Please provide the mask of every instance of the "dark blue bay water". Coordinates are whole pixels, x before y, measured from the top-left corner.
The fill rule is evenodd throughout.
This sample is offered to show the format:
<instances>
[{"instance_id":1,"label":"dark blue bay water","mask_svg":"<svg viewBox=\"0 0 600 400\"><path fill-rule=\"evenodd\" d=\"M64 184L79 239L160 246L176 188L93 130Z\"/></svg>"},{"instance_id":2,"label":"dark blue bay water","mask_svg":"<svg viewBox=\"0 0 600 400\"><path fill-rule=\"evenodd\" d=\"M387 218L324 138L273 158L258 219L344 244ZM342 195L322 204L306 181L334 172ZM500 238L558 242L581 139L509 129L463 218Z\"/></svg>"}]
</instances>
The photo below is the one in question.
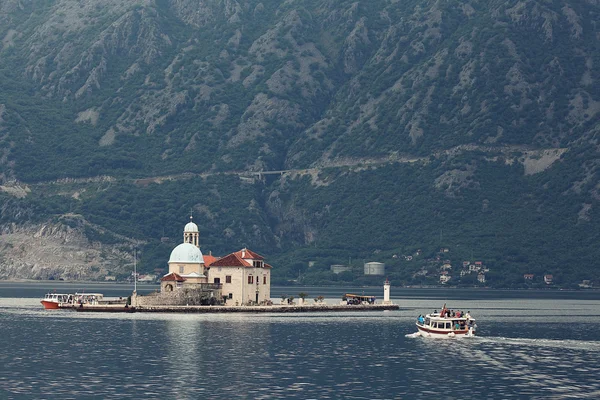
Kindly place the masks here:
<instances>
[{"instance_id":1,"label":"dark blue bay water","mask_svg":"<svg viewBox=\"0 0 600 400\"><path fill-rule=\"evenodd\" d=\"M67 284L10 283L2 282L0 290L0 399L211 399L230 398L253 399L457 399L539 399L600 398L600 292L530 292L416 289L392 289L393 300L402 307L401 311L352 313L200 315L172 314L84 314L75 312L43 310L38 300L47 290L102 292L109 296L127 296L132 288L119 285L76 285L68 290ZM413 338L415 316L440 308L445 301L450 308L468 310L478 319L480 337L458 340ZM378 288L343 290L333 288L303 288L310 296L325 295L331 303L337 302L342 292L361 292L381 296ZM294 295L299 289L273 288L273 299L284 293ZM153 291L156 286L140 287L139 291Z\"/></svg>"}]
</instances>

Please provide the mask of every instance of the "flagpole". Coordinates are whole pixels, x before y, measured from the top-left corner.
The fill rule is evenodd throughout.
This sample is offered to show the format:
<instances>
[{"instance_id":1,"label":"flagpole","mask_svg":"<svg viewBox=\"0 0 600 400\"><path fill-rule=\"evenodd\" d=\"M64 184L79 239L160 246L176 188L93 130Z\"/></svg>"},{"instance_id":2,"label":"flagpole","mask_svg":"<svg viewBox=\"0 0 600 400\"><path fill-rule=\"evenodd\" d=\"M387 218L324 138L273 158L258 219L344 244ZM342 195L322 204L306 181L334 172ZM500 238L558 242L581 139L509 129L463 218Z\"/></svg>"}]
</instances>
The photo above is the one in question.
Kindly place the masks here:
<instances>
[{"instance_id":1,"label":"flagpole","mask_svg":"<svg viewBox=\"0 0 600 400\"><path fill-rule=\"evenodd\" d=\"M137 273L136 260L137 258L136 249L134 249L134 293L137 293Z\"/></svg>"}]
</instances>

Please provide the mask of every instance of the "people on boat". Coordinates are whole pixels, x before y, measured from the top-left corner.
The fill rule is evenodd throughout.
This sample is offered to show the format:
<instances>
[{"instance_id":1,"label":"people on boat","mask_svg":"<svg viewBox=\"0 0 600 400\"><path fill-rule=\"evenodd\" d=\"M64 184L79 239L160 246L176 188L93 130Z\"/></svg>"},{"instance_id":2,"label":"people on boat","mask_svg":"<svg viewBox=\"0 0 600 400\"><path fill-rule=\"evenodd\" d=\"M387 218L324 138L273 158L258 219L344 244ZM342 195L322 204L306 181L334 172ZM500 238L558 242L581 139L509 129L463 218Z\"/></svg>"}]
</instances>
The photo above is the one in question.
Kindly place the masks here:
<instances>
[{"instance_id":1,"label":"people on boat","mask_svg":"<svg viewBox=\"0 0 600 400\"><path fill-rule=\"evenodd\" d=\"M448 309L445 303L439 313L435 310L430 314L425 315L420 314L417 319L416 323L419 331L423 336L464 336L474 336L477 328L475 321L470 315L470 311Z\"/></svg>"}]
</instances>

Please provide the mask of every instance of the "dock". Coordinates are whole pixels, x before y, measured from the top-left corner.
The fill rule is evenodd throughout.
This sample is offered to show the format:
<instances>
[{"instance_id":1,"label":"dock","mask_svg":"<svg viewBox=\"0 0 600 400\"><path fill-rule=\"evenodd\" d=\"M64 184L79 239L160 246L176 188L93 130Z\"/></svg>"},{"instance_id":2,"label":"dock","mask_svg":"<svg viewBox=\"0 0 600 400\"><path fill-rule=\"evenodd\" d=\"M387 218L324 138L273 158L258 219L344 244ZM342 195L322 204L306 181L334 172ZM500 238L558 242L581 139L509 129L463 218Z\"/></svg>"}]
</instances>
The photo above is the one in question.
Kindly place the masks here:
<instances>
[{"instance_id":1,"label":"dock","mask_svg":"<svg viewBox=\"0 0 600 400\"><path fill-rule=\"evenodd\" d=\"M395 304L378 304L356 305L330 305L326 304L312 305L281 305L259 306L151 306L124 307L123 305L86 305L79 307L73 307L72 309L78 312L118 312L135 313L139 312L150 313L250 313L295 313L318 312L347 312L370 311L376 311L399 310L399 306Z\"/></svg>"}]
</instances>

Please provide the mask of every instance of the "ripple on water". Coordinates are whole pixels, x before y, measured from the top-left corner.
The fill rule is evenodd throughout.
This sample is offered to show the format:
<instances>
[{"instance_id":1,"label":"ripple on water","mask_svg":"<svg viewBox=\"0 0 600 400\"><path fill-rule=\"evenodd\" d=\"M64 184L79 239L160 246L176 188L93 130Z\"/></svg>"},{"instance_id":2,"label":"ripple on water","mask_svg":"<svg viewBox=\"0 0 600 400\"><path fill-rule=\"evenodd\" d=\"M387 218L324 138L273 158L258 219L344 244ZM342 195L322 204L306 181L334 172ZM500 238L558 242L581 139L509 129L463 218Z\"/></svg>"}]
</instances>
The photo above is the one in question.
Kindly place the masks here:
<instances>
[{"instance_id":1,"label":"ripple on water","mask_svg":"<svg viewBox=\"0 0 600 400\"><path fill-rule=\"evenodd\" d=\"M443 381L454 388L467 388L470 398L577 398L600 398L587 395L600 393L598 355L600 344L588 331L600 331L600 324L561 324L567 316L558 316L560 323L553 324L530 319L531 309L518 316L517 303L504 302L500 308L512 309L499 319L478 319L481 330L496 333L465 340L441 340L415 337L414 316L402 312L336 316L326 315L223 316L126 314L120 315L43 312L37 303L33 305L0 306L0 323L3 339L0 343L0 398L20 397L57 399L94 397L112 399L154 398L189 399L219 397L258 399L296 398L303 399L339 399L439 398L440 394L432 383ZM490 305L489 315L500 312ZM464 308L475 309L474 304L466 303Z\"/></svg>"}]
</instances>

